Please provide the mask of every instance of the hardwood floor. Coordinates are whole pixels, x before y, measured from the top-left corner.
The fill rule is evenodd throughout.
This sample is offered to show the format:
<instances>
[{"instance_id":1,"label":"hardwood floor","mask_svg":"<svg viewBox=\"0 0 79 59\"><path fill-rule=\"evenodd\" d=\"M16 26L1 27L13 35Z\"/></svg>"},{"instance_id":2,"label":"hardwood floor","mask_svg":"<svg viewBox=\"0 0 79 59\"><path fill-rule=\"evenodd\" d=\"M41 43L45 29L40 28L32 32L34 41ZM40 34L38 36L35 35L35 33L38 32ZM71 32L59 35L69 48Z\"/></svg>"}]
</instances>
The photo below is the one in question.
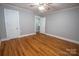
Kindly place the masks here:
<instances>
[{"instance_id":1,"label":"hardwood floor","mask_svg":"<svg viewBox=\"0 0 79 59\"><path fill-rule=\"evenodd\" d=\"M65 41L61 40L57 38L48 36L43 34L36 34L38 35L33 35L21 38L14 39L6 41L4 41L1 43L0 54L2 56L67 56L74 55L79 56L79 45Z\"/></svg>"}]
</instances>

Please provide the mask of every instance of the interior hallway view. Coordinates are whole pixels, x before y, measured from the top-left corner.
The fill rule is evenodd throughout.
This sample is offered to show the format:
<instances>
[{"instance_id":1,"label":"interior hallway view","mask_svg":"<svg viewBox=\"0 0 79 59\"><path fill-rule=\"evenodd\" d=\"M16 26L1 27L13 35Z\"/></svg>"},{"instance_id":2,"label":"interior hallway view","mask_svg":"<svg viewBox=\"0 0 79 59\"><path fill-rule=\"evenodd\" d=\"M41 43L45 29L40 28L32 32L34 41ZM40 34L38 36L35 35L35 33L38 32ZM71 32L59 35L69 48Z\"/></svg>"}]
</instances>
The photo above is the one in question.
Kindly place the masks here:
<instances>
[{"instance_id":1,"label":"interior hallway view","mask_svg":"<svg viewBox=\"0 0 79 59\"><path fill-rule=\"evenodd\" d=\"M41 3L37 4L31 3L4 3L0 4L0 56L79 56L79 25L78 27L79 23L79 4L77 3Z\"/></svg>"}]
</instances>

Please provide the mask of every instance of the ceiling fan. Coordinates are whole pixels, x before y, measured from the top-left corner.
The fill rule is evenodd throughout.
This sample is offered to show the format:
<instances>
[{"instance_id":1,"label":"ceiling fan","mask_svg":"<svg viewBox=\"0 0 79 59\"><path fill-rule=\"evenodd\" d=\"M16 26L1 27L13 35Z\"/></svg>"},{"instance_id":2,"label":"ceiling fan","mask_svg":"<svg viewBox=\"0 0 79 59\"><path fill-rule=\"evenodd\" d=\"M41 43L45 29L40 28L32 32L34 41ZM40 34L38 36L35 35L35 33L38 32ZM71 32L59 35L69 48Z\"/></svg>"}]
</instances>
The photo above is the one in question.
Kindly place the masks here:
<instances>
[{"instance_id":1,"label":"ceiling fan","mask_svg":"<svg viewBox=\"0 0 79 59\"><path fill-rule=\"evenodd\" d=\"M31 7L35 7L35 5L40 12L45 12L50 9L50 4L52 3L34 3L30 4Z\"/></svg>"}]
</instances>

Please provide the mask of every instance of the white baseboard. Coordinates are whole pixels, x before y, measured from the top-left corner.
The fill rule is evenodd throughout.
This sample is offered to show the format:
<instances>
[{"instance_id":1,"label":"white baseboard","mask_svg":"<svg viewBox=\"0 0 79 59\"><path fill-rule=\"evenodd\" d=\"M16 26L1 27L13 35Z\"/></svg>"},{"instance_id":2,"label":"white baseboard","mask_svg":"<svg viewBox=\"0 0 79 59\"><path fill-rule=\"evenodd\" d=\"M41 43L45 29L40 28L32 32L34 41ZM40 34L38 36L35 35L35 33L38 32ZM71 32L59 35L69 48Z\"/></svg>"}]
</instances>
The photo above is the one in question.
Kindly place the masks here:
<instances>
[{"instance_id":1,"label":"white baseboard","mask_svg":"<svg viewBox=\"0 0 79 59\"><path fill-rule=\"evenodd\" d=\"M27 36L34 35L37 33L30 33L32 34L21 35L17 37L19 38Z\"/></svg>"},{"instance_id":2,"label":"white baseboard","mask_svg":"<svg viewBox=\"0 0 79 59\"><path fill-rule=\"evenodd\" d=\"M66 38L55 35L50 34L46 33L44 33L44 34L55 37L63 40L68 41L74 43L79 44L79 41L77 41Z\"/></svg>"},{"instance_id":3,"label":"white baseboard","mask_svg":"<svg viewBox=\"0 0 79 59\"><path fill-rule=\"evenodd\" d=\"M29 33L31 34L21 35L17 37L14 38L19 38L27 36L37 34L35 33ZM7 41L5 40L15 39L13 38L3 38L5 39L1 39L1 41Z\"/></svg>"},{"instance_id":4,"label":"white baseboard","mask_svg":"<svg viewBox=\"0 0 79 59\"><path fill-rule=\"evenodd\" d=\"M66 38L55 35L50 34L46 33L42 33L44 34L55 37L63 40L68 41L74 43L79 44L79 41L77 41ZM15 38L20 38L26 36L33 35L37 33L29 33L31 34L21 35ZM4 41L12 39L15 39L13 38L4 38L6 39L1 39L0 41Z\"/></svg>"}]
</instances>

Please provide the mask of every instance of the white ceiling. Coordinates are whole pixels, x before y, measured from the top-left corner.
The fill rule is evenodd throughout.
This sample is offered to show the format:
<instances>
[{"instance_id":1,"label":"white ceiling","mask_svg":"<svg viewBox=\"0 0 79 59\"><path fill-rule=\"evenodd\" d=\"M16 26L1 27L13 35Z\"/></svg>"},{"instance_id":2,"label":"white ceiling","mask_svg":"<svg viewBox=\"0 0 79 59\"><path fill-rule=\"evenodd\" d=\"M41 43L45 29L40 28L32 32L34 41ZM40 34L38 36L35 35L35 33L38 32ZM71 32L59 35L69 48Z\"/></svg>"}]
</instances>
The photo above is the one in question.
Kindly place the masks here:
<instances>
[{"instance_id":1,"label":"white ceiling","mask_svg":"<svg viewBox=\"0 0 79 59\"><path fill-rule=\"evenodd\" d=\"M40 15L45 15L49 13L54 12L60 10L69 8L79 6L79 3L48 3L46 7L48 7L48 9L46 11L42 12L39 10L38 11L38 6L33 4L34 3L9 3L9 5L11 5L23 8L28 9L34 12L35 13L39 14Z\"/></svg>"}]
</instances>

